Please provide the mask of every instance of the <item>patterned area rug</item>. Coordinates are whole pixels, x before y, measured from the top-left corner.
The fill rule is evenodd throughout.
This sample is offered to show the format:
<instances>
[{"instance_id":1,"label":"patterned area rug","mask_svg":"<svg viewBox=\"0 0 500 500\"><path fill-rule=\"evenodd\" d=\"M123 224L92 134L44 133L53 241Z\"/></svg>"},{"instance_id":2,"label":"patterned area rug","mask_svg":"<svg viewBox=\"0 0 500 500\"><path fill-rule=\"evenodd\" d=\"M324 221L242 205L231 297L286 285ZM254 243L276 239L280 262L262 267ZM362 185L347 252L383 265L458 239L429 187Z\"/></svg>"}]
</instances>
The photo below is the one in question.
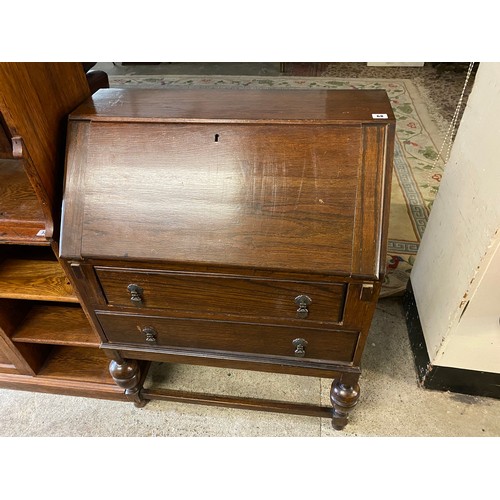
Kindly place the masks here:
<instances>
[{"instance_id":1,"label":"patterned area rug","mask_svg":"<svg viewBox=\"0 0 500 500\"><path fill-rule=\"evenodd\" d=\"M387 259L388 270L381 294L382 297L401 295L405 290L410 273L442 175L443 165L442 160L436 161L438 149L442 135L435 122L431 118L419 90L410 80L400 79L348 79L325 77L263 77L241 76L201 76L155 75L135 76L110 76L110 86L115 88L126 87L155 88L185 87L200 88L305 89L385 89L389 97L396 117L396 138Z\"/></svg>"}]
</instances>

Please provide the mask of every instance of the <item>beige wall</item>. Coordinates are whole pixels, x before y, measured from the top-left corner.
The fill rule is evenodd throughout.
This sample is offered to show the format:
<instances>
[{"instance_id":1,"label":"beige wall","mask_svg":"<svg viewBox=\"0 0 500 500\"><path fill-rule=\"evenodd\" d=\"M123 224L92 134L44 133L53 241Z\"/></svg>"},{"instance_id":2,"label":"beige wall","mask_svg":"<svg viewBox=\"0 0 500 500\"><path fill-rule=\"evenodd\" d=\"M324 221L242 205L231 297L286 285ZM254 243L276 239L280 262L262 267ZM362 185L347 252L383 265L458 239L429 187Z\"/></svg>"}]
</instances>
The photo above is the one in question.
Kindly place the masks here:
<instances>
[{"instance_id":1,"label":"beige wall","mask_svg":"<svg viewBox=\"0 0 500 500\"><path fill-rule=\"evenodd\" d=\"M416 301L431 362L438 365L500 373L500 361L498 354L500 347L500 328L498 321L486 335L482 321L468 322L468 329L460 328L461 316L465 307L474 295L479 293L487 269L494 256L498 240L496 234L500 227L500 63L481 63L442 180L440 189L431 212L411 276ZM498 290L484 291L498 295L498 310L489 313L500 317L500 277L497 278ZM463 314L462 322L468 318L468 313L476 311L476 306ZM500 271L500 266L492 266L489 272L496 273Z\"/></svg>"}]
</instances>

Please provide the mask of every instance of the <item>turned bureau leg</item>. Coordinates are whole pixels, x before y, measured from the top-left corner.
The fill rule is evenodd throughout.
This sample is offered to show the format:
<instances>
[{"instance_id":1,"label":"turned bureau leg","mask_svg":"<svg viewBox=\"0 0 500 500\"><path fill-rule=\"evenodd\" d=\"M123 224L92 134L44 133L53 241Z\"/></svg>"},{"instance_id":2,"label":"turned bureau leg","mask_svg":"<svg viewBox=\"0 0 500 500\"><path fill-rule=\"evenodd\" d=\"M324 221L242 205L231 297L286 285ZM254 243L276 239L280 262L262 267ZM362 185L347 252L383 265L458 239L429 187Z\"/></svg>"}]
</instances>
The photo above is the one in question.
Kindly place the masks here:
<instances>
[{"instance_id":1,"label":"turned bureau leg","mask_svg":"<svg viewBox=\"0 0 500 500\"><path fill-rule=\"evenodd\" d=\"M344 428L348 422L348 415L356 405L359 399L360 389L357 379L347 380L342 377L339 379L334 379L331 389L330 396L331 402L333 406L332 419L332 425L335 430L340 430Z\"/></svg>"},{"instance_id":2,"label":"turned bureau leg","mask_svg":"<svg viewBox=\"0 0 500 500\"><path fill-rule=\"evenodd\" d=\"M149 401L142 397L140 392L141 388L140 375L140 371L138 363L136 360L122 360L119 362L115 360L112 360L109 365L109 371L113 379L117 385L125 390L125 394L127 398L134 402L134 405L139 408L144 406Z\"/></svg>"}]
</instances>

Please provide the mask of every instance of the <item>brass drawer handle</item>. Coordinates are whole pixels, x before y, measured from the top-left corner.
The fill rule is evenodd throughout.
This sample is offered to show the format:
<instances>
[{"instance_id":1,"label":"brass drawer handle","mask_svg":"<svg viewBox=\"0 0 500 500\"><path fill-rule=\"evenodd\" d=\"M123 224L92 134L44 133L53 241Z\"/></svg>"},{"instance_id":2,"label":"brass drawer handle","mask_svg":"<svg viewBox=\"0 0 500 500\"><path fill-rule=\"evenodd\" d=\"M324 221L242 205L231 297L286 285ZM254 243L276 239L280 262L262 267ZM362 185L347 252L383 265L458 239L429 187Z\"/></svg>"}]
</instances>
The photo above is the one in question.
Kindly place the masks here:
<instances>
[{"instance_id":1,"label":"brass drawer handle","mask_svg":"<svg viewBox=\"0 0 500 500\"><path fill-rule=\"evenodd\" d=\"M157 339L157 331L152 327L147 326L147 327L142 328L142 332L145 336L145 341L149 343L156 343Z\"/></svg>"},{"instance_id":2,"label":"brass drawer handle","mask_svg":"<svg viewBox=\"0 0 500 500\"><path fill-rule=\"evenodd\" d=\"M135 284L129 284L127 288L131 296L130 295L130 300L134 303L138 305L142 305L142 300L143 289L137 285Z\"/></svg>"},{"instance_id":3,"label":"brass drawer handle","mask_svg":"<svg viewBox=\"0 0 500 500\"><path fill-rule=\"evenodd\" d=\"M297 357L304 357L305 355L305 349L308 344L308 343L305 339L301 338L297 338L292 341L292 343L295 348L294 355Z\"/></svg>"},{"instance_id":4,"label":"brass drawer handle","mask_svg":"<svg viewBox=\"0 0 500 500\"><path fill-rule=\"evenodd\" d=\"M305 295L298 295L294 300L296 305L298 305L298 308L296 313L296 317L299 318L303 319L308 317L309 312L308 307L312 302L312 300L309 296Z\"/></svg>"}]
</instances>

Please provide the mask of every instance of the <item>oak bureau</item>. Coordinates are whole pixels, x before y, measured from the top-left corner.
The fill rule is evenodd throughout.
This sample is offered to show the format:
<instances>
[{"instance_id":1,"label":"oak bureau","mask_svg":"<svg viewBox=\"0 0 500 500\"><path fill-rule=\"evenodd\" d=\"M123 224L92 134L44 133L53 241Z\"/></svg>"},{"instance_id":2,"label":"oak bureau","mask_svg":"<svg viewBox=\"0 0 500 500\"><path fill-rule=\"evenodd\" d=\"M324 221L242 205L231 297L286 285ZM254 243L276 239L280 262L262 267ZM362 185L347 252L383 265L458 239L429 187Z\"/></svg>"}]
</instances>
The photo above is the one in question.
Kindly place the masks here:
<instances>
[{"instance_id":1,"label":"oak bureau","mask_svg":"<svg viewBox=\"0 0 500 500\"><path fill-rule=\"evenodd\" d=\"M385 271L395 119L384 90L291 90L103 89L84 102L69 117L60 256L67 266L85 311L110 360L110 374L137 407L154 398L331 417L334 428L342 429L359 396L360 363ZM151 361L185 363L331 378L331 407L144 388L143 381Z\"/></svg>"}]
</instances>

